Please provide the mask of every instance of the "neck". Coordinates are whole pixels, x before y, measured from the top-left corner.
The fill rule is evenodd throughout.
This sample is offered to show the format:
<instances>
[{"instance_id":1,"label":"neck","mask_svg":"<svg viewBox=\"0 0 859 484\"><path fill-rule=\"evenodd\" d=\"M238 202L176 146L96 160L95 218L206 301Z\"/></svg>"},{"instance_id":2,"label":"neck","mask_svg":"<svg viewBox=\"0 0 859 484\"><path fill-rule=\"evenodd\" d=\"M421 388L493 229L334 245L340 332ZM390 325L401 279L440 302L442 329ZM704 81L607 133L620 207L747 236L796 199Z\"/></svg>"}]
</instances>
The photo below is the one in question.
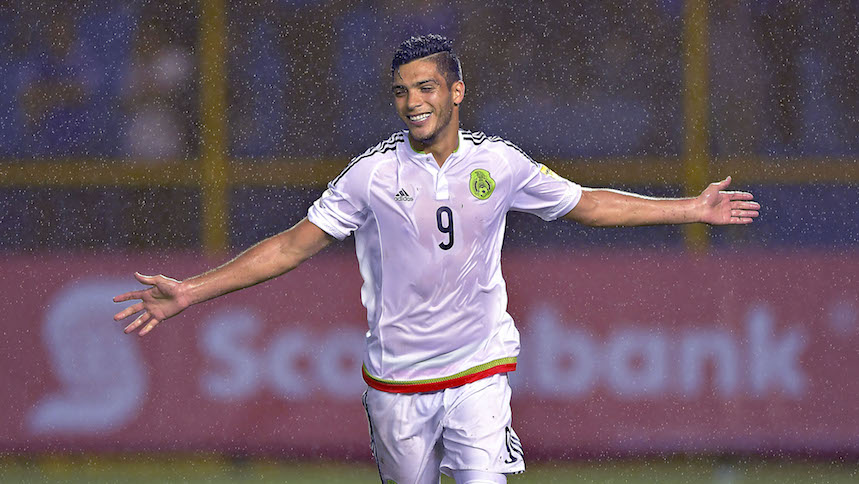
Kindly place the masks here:
<instances>
[{"instance_id":1,"label":"neck","mask_svg":"<svg viewBox=\"0 0 859 484\"><path fill-rule=\"evenodd\" d=\"M420 152L428 153L432 155L439 166L442 166L446 159L454 152L458 149L459 140L458 131L458 126L454 129L447 130L430 140L419 141L414 139L410 132L409 139L411 146L415 151Z\"/></svg>"}]
</instances>

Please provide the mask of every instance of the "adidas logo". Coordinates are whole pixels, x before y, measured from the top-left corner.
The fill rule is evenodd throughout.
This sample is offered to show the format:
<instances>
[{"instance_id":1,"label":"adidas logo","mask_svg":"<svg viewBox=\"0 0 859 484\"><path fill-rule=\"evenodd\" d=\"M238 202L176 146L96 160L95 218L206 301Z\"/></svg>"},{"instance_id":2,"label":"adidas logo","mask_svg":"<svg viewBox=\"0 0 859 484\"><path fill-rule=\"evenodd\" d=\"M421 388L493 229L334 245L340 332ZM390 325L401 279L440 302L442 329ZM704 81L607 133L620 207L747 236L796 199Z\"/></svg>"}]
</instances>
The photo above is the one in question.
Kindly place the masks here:
<instances>
[{"instance_id":1,"label":"adidas logo","mask_svg":"<svg viewBox=\"0 0 859 484\"><path fill-rule=\"evenodd\" d=\"M413 201L415 199L407 193L404 189L401 189L395 196L395 200L401 202L409 201Z\"/></svg>"}]
</instances>

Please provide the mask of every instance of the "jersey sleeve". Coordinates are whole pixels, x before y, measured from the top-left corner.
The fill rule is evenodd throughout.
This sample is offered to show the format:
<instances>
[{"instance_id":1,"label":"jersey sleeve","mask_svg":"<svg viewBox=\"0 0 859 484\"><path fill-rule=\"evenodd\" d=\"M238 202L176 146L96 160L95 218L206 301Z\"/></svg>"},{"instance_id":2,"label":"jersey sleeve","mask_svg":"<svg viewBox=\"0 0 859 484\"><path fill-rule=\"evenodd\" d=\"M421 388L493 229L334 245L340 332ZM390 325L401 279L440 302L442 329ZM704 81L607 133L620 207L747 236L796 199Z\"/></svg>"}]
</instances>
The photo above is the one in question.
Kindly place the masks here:
<instances>
[{"instance_id":1,"label":"jersey sleeve","mask_svg":"<svg viewBox=\"0 0 859 484\"><path fill-rule=\"evenodd\" d=\"M369 177L365 166L358 167L354 161L334 180L330 182L327 188L308 210L308 220L330 235L340 240L344 239L350 235L364 223L367 217L367 193L369 185Z\"/></svg>"},{"instance_id":2,"label":"jersey sleeve","mask_svg":"<svg viewBox=\"0 0 859 484\"><path fill-rule=\"evenodd\" d=\"M554 220L566 214L576 206L582 195L582 187L558 175L544 165L536 163L523 153L515 153L520 156L513 156L511 161L514 179L510 203L510 210L534 214L547 221Z\"/></svg>"}]
</instances>

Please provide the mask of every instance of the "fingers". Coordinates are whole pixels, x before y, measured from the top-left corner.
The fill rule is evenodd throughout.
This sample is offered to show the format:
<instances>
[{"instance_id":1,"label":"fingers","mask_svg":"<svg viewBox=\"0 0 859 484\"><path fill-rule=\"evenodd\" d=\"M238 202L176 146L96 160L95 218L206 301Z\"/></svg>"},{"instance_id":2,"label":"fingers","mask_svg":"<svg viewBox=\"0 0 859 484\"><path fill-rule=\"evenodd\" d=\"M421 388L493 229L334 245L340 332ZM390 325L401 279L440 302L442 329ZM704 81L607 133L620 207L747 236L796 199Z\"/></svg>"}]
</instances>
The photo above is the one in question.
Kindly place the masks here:
<instances>
[{"instance_id":1,"label":"fingers","mask_svg":"<svg viewBox=\"0 0 859 484\"><path fill-rule=\"evenodd\" d=\"M730 218L728 223L733 224L748 224L752 222L754 218L758 217L760 213L759 211L761 207L757 202L740 201L732 200L730 204Z\"/></svg>"},{"instance_id":2,"label":"fingers","mask_svg":"<svg viewBox=\"0 0 859 484\"><path fill-rule=\"evenodd\" d=\"M745 217L732 217L729 222L730 224L741 225L750 224L752 223L754 219L753 218Z\"/></svg>"},{"instance_id":3,"label":"fingers","mask_svg":"<svg viewBox=\"0 0 859 484\"><path fill-rule=\"evenodd\" d=\"M754 200L754 195L748 192L732 191L724 191L720 193L730 196L728 197L732 200Z\"/></svg>"},{"instance_id":4,"label":"fingers","mask_svg":"<svg viewBox=\"0 0 859 484\"><path fill-rule=\"evenodd\" d=\"M124 319L144 309L144 305L142 301L126 308L120 312L114 315L114 320L117 321Z\"/></svg>"},{"instance_id":5,"label":"fingers","mask_svg":"<svg viewBox=\"0 0 859 484\"><path fill-rule=\"evenodd\" d=\"M145 324L142 330L138 334L140 336L144 336L152 330L160 321L152 316L147 312L145 312L136 319L132 323L125 327L124 332L128 334L136 330Z\"/></svg>"},{"instance_id":6,"label":"fingers","mask_svg":"<svg viewBox=\"0 0 859 484\"><path fill-rule=\"evenodd\" d=\"M126 308L114 315L114 320L118 321L128 317L138 312L143 311L135 320L123 329L126 334L133 332L143 326L139 333L140 337L151 331L160 321L152 316L149 311L145 311L145 303L141 301ZM113 298L113 302L120 302L137 299L142 300L145 294L155 290L152 287L141 290L131 291L117 296ZM156 286L156 279L162 276L147 276L135 271L134 275L138 282L149 286Z\"/></svg>"},{"instance_id":7,"label":"fingers","mask_svg":"<svg viewBox=\"0 0 859 484\"><path fill-rule=\"evenodd\" d=\"M113 302L121 302L130 300L135 299L141 299L147 289L143 289L124 293L113 298ZM137 280L143 284L151 286L155 285L155 276L147 276L135 271L134 275Z\"/></svg>"},{"instance_id":8,"label":"fingers","mask_svg":"<svg viewBox=\"0 0 859 484\"><path fill-rule=\"evenodd\" d=\"M147 276L142 274L138 272L135 272L134 275L137 280L143 284L148 285L155 285L155 282L156 276Z\"/></svg>"},{"instance_id":9,"label":"fingers","mask_svg":"<svg viewBox=\"0 0 859 484\"><path fill-rule=\"evenodd\" d=\"M117 296L113 298L113 302L122 302L135 299L141 299L146 290L138 290L136 291L131 291Z\"/></svg>"},{"instance_id":10,"label":"fingers","mask_svg":"<svg viewBox=\"0 0 859 484\"><path fill-rule=\"evenodd\" d=\"M723 190L723 189L728 187L730 184L732 180L730 176L723 180L717 183L719 190Z\"/></svg>"},{"instance_id":11,"label":"fingers","mask_svg":"<svg viewBox=\"0 0 859 484\"><path fill-rule=\"evenodd\" d=\"M733 201L730 205L732 209L754 210L758 210L762 207L756 202L745 202Z\"/></svg>"},{"instance_id":12,"label":"fingers","mask_svg":"<svg viewBox=\"0 0 859 484\"><path fill-rule=\"evenodd\" d=\"M759 212L751 210L732 210L731 213L732 220L735 218L748 218L750 219L759 216Z\"/></svg>"},{"instance_id":13,"label":"fingers","mask_svg":"<svg viewBox=\"0 0 859 484\"><path fill-rule=\"evenodd\" d=\"M131 323L124 328L124 332L127 334L132 332L145 323L150 319L150 314L147 312L145 312L139 316Z\"/></svg>"},{"instance_id":14,"label":"fingers","mask_svg":"<svg viewBox=\"0 0 859 484\"><path fill-rule=\"evenodd\" d=\"M752 219L759 216L761 206L756 202L736 201L732 201L730 205L731 211L731 223L750 223Z\"/></svg>"},{"instance_id":15,"label":"fingers","mask_svg":"<svg viewBox=\"0 0 859 484\"><path fill-rule=\"evenodd\" d=\"M152 330L160 321L154 318L152 318L144 328L140 331L139 336L144 336Z\"/></svg>"},{"instance_id":16,"label":"fingers","mask_svg":"<svg viewBox=\"0 0 859 484\"><path fill-rule=\"evenodd\" d=\"M730 209L731 223L750 223L752 219L759 216L759 211L761 207L757 202L731 200Z\"/></svg>"}]
</instances>

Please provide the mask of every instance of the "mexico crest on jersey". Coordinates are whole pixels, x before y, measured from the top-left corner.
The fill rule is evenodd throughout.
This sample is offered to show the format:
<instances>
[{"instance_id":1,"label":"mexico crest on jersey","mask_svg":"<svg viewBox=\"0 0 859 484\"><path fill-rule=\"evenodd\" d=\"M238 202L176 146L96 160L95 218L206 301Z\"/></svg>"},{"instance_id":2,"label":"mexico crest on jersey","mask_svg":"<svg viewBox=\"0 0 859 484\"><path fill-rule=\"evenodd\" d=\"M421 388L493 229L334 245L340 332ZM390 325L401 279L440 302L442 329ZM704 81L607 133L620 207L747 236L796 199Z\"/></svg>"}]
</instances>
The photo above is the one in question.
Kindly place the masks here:
<instances>
[{"instance_id":1,"label":"mexico crest on jersey","mask_svg":"<svg viewBox=\"0 0 859 484\"><path fill-rule=\"evenodd\" d=\"M481 200L485 200L489 198L493 192L495 187L495 182L491 177L488 171L483 169L476 169L471 172L470 177L469 185L472 195Z\"/></svg>"}]
</instances>

